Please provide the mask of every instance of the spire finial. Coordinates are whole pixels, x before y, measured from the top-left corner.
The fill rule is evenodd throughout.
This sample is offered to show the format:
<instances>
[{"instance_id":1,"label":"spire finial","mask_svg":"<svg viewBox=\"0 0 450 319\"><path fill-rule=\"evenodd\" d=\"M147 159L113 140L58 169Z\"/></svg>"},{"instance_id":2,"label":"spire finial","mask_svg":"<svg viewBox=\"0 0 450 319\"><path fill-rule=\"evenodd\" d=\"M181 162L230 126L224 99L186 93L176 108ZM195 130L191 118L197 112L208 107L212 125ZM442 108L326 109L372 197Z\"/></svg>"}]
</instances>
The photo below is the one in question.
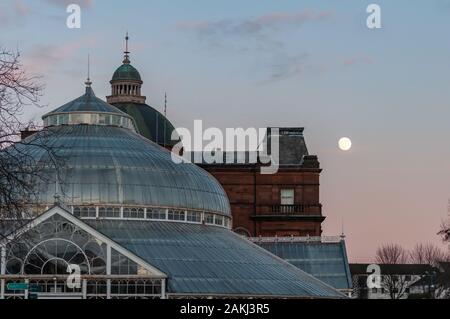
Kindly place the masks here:
<instances>
[{"instance_id":1,"label":"spire finial","mask_svg":"<svg viewBox=\"0 0 450 319\"><path fill-rule=\"evenodd\" d=\"M130 63L129 56L130 51L129 53L128 43L129 39L128 30L126 33L125 42L126 42L124 54L124 58L123 62L124 64L128 64Z\"/></svg>"},{"instance_id":2,"label":"spire finial","mask_svg":"<svg viewBox=\"0 0 450 319\"><path fill-rule=\"evenodd\" d=\"M345 237L344 226L344 217L342 217L341 222L341 237L340 235L341 240L345 240L346 236Z\"/></svg>"},{"instance_id":3,"label":"spire finial","mask_svg":"<svg viewBox=\"0 0 450 319\"><path fill-rule=\"evenodd\" d=\"M165 92L165 97L164 112L164 116L167 117L167 92Z\"/></svg>"},{"instance_id":4,"label":"spire finial","mask_svg":"<svg viewBox=\"0 0 450 319\"><path fill-rule=\"evenodd\" d=\"M166 124L167 120L166 122L167 116L167 92L165 92L165 96L164 113L164 118L165 116L164 125L164 135L163 139L164 147L166 146Z\"/></svg>"},{"instance_id":5,"label":"spire finial","mask_svg":"<svg viewBox=\"0 0 450 319\"><path fill-rule=\"evenodd\" d=\"M88 54L88 60L87 75L87 79L85 83L86 86L89 87L90 87L92 83L90 79L90 54Z\"/></svg>"}]
</instances>

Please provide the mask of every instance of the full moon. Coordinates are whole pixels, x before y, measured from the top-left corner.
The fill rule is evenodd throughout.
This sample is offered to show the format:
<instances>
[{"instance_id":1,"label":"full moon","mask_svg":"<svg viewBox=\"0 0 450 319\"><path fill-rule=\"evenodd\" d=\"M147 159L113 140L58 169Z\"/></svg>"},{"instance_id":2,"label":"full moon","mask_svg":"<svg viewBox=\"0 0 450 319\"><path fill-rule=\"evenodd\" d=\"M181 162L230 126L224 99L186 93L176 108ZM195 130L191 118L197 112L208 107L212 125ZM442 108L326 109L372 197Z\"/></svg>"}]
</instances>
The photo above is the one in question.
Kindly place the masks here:
<instances>
[{"instance_id":1,"label":"full moon","mask_svg":"<svg viewBox=\"0 0 450 319\"><path fill-rule=\"evenodd\" d=\"M346 137L344 137L340 139L338 143L339 147L342 151L349 151L351 149L352 145L352 143L350 139Z\"/></svg>"}]
</instances>

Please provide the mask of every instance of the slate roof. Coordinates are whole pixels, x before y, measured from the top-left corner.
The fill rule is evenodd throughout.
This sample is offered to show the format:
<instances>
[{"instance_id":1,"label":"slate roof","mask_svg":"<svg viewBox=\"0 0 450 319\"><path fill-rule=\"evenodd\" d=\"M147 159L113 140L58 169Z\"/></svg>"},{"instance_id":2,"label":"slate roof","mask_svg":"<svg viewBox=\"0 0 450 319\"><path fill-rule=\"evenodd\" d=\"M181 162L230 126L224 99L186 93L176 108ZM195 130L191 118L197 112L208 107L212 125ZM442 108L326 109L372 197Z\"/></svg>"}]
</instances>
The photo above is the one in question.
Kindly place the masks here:
<instances>
[{"instance_id":1,"label":"slate roof","mask_svg":"<svg viewBox=\"0 0 450 319\"><path fill-rule=\"evenodd\" d=\"M267 147L268 152L265 150L259 153L255 151L237 151L233 152L220 150L217 151L217 157L221 159L218 163L209 163L201 157L201 152L185 152L184 156L194 162L203 166L217 166L221 168L232 168L238 165L245 166L252 165L265 165L268 160L261 160L259 156L265 153L272 154L272 148L275 144L275 135L278 139L278 148L279 156L278 163L280 167L290 168L304 168L319 169L320 165L317 156L309 154L303 133L304 128L296 128L268 127L266 136L263 141L263 147ZM201 160L196 160L196 158Z\"/></svg>"}]
</instances>

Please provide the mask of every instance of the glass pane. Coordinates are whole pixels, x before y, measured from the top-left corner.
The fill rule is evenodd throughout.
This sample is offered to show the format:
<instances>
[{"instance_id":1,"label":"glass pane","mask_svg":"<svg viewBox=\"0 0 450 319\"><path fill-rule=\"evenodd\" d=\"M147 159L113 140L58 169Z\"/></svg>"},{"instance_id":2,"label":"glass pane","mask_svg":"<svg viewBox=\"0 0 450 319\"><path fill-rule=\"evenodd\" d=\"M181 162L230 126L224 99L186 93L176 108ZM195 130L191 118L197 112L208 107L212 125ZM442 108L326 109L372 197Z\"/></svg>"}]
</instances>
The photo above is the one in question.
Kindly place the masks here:
<instances>
[{"instance_id":1,"label":"glass pane","mask_svg":"<svg viewBox=\"0 0 450 319\"><path fill-rule=\"evenodd\" d=\"M106 245L97 243L97 239L56 214L50 219L40 224L7 246L6 267L9 274L45 274L68 275L67 269L68 265L75 264L80 267L81 274L106 274ZM76 207L74 210L75 214L86 214L90 215L95 214L95 207L86 207L82 208Z\"/></svg>"},{"instance_id":2,"label":"glass pane","mask_svg":"<svg viewBox=\"0 0 450 319\"><path fill-rule=\"evenodd\" d=\"M136 263L125 256L118 252L114 249L112 249L111 252L111 274L122 275L137 275L138 273L138 267L137 263Z\"/></svg>"},{"instance_id":3,"label":"glass pane","mask_svg":"<svg viewBox=\"0 0 450 319\"><path fill-rule=\"evenodd\" d=\"M294 189L282 189L281 192L281 205L294 205Z\"/></svg>"}]
</instances>

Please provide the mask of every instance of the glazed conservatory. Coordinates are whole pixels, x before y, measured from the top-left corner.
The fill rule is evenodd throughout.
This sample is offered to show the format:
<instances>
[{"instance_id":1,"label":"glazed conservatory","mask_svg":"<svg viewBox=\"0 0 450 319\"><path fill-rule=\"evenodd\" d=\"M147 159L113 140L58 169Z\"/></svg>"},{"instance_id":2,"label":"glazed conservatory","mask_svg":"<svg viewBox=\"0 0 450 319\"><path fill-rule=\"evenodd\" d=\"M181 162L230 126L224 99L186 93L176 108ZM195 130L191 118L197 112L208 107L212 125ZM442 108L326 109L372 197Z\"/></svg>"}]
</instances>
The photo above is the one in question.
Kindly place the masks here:
<instances>
[{"instance_id":1,"label":"glazed conservatory","mask_svg":"<svg viewBox=\"0 0 450 319\"><path fill-rule=\"evenodd\" d=\"M88 80L85 94L43 116L45 129L27 138L17 151L29 153L42 168L45 178L38 179L38 196L29 205L35 214L21 227L9 226L5 220L0 243L1 255L0 298L175 298L194 297L341 298L345 297L333 288L231 231L232 220L227 196L220 184L204 170L190 163L178 164L172 161L170 152L138 134L135 123L130 116L95 96ZM49 154L38 145L46 143L63 162L57 168L49 158Z\"/></svg>"}]
</instances>

